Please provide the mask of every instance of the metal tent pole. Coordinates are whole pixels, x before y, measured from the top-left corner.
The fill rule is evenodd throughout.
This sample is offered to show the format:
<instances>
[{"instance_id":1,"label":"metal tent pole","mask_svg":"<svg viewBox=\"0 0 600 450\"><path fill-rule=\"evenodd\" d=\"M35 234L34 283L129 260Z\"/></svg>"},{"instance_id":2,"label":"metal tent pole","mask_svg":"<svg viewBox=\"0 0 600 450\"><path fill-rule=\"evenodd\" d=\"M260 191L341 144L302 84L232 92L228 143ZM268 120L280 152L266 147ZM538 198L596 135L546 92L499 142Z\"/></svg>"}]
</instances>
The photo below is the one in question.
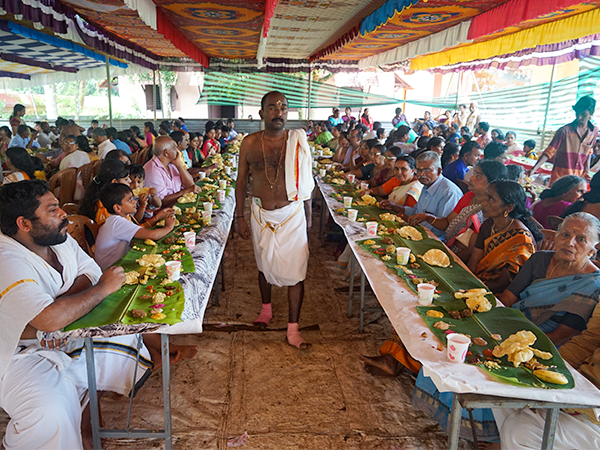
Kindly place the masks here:
<instances>
[{"instance_id":1,"label":"metal tent pole","mask_svg":"<svg viewBox=\"0 0 600 450\"><path fill-rule=\"evenodd\" d=\"M545 144L545 138L546 132L547 120L551 99L553 88L555 77L555 73L556 61L552 67L550 84L549 88L547 101L545 111L543 125L541 140L540 148L544 150Z\"/></svg>"},{"instance_id":2,"label":"metal tent pole","mask_svg":"<svg viewBox=\"0 0 600 450\"><path fill-rule=\"evenodd\" d=\"M112 105L111 94L111 84L110 69L109 56L105 54L106 62L107 84L108 99L109 111L109 119L110 127L114 126L113 125Z\"/></svg>"},{"instance_id":3,"label":"metal tent pole","mask_svg":"<svg viewBox=\"0 0 600 450\"><path fill-rule=\"evenodd\" d=\"M153 104L154 122L156 126L156 121L157 117L156 116L157 111L156 104L157 106L156 97L156 70L153 70L153 97L152 95L153 100Z\"/></svg>"},{"instance_id":4,"label":"metal tent pole","mask_svg":"<svg viewBox=\"0 0 600 450\"><path fill-rule=\"evenodd\" d=\"M311 116L312 90L313 79L312 72L312 68L310 64L309 65L309 79L308 100L308 107L307 120L311 120Z\"/></svg>"},{"instance_id":5,"label":"metal tent pole","mask_svg":"<svg viewBox=\"0 0 600 450\"><path fill-rule=\"evenodd\" d=\"M455 102L455 111L458 111L459 97L459 95L461 83L462 72L459 71L458 73L458 77L457 90Z\"/></svg>"}]
</instances>

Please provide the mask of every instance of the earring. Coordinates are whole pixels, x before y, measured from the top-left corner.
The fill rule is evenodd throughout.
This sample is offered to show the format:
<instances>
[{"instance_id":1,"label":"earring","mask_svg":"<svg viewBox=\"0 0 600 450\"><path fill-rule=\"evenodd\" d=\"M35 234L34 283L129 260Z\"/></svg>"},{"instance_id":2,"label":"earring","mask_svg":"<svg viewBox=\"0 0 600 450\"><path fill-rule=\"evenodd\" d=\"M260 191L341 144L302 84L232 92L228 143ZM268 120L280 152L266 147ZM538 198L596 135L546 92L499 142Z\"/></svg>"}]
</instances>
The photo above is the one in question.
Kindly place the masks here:
<instances>
[{"instance_id":1,"label":"earring","mask_svg":"<svg viewBox=\"0 0 600 450\"><path fill-rule=\"evenodd\" d=\"M508 213L506 210L504 213L504 218L507 218L508 217Z\"/></svg>"}]
</instances>

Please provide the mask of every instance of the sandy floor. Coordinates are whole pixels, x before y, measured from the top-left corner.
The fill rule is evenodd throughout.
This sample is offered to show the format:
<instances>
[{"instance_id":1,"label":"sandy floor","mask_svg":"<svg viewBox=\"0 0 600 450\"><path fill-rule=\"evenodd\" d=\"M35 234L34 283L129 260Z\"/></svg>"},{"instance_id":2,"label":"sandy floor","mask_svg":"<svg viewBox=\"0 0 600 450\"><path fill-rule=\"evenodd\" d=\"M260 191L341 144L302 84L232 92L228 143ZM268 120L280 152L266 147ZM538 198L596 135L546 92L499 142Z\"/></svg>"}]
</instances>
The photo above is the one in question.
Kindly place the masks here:
<instances>
[{"instance_id":1,"label":"sandy floor","mask_svg":"<svg viewBox=\"0 0 600 450\"><path fill-rule=\"evenodd\" d=\"M366 373L358 354L377 355L379 347L393 329L383 311L367 313L365 333L358 333L358 301L354 305L354 318L347 318L347 284L336 267L333 255L335 244L330 242L321 248L317 236L317 223L310 233L311 253L305 298L300 324L304 338L313 344L310 350L301 353L284 342L287 320L287 298L285 289L273 289L274 318L268 331L258 331L246 326L221 327L225 325L250 325L261 307L251 244L238 238L231 240L226 250L226 292L221 292L220 307L209 306L206 315L206 330L203 334L173 337L171 342L197 344L200 350L194 359L172 365L172 406L174 449L227 449L227 440L249 432L249 442L242 448L268 450L306 449L310 450L347 449L351 450L446 449L446 436L437 423L410 405L414 382L405 372L396 378L382 378ZM154 373L134 401L133 426L158 429L162 426L161 375ZM124 427L128 400L102 399L102 411L106 428ZM110 440L103 443L104 448L163 448L161 440ZM0 437L6 427L7 417L0 409ZM376 299L370 296L366 306L378 307ZM471 449L471 443L461 441L461 449Z\"/></svg>"}]
</instances>

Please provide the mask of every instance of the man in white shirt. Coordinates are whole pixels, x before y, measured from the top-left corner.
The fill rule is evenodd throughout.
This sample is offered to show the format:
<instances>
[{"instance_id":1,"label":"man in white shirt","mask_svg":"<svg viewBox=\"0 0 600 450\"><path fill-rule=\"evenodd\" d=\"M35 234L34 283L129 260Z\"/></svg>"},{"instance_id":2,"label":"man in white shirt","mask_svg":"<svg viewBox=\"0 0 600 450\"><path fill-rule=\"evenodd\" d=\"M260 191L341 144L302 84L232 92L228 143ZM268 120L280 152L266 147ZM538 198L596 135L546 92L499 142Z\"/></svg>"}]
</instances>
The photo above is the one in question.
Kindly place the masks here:
<instances>
[{"instance_id":1,"label":"man in white shirt","mask_svg":"<svg viewBox=\"0 0 600 450\"><path fill-rule=\"evenodd\" d=\"M103 160L106 156L111 150L115 150L117 147L110 141L108 137L105 129L98 127L92 130L92 137L98 148L98 153L99 159Z\"/></svg>"}]
</instances>

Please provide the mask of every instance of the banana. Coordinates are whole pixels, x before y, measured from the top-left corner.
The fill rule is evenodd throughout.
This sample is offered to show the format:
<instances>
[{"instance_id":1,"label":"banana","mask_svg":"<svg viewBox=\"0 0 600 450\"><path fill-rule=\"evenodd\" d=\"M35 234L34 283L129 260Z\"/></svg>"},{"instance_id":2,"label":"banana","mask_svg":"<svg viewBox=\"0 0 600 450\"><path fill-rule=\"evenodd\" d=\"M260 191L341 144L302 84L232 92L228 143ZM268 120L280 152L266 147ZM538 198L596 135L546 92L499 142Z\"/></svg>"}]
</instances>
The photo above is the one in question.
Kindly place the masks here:
<instances>
[{"instance_id":1,"label":"banana","mask_svg":"<svg viewBox=\"0 0 600 450\"><path fill-rule=\"evenodd\" d=\"M563 385L568 384L568 380L563 374L549 370L543 369L533 370L534 375L541 380L549 383Z\"/></svg>"}]
</instances>

